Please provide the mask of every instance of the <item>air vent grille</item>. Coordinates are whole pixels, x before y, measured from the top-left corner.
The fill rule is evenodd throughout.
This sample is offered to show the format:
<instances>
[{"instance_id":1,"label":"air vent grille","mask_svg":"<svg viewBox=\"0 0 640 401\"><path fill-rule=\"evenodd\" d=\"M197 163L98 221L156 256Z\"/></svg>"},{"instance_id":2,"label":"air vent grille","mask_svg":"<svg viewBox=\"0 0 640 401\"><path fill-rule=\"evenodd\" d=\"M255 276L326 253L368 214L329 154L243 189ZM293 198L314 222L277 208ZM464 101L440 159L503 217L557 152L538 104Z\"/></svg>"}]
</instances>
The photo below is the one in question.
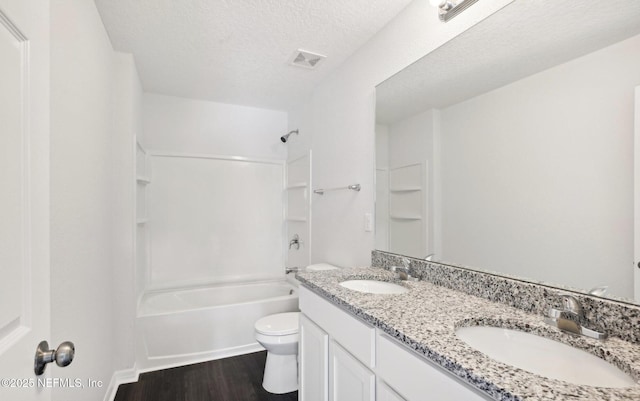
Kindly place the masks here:
<instances>
[{"instance_id":1,"label":"air vent grille","mask_svg":"<svg viewBox=\"0 0 640 401\"><path fill-rule=\"evenodd\" d=\"M296 66L309 69L315 69L326 57L326 56L310 52L303 50L297 49L290 60L290 64Z\"/></svg>"}]
</instances>

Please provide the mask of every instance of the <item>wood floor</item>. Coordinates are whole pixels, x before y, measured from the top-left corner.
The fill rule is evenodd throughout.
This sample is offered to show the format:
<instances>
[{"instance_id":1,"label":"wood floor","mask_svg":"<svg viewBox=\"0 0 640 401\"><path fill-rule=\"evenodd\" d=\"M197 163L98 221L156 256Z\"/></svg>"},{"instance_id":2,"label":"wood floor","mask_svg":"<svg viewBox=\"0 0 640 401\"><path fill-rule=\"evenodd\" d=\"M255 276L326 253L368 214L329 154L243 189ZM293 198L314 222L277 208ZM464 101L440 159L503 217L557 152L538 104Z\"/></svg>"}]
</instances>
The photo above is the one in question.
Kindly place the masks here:
<instances>
[{"instance_id":1,"label":"wood floor","mask_svg":"<svg viewBox=\"0 0 640 401\"><path fill-rule=\"evenodd\" d=\"M298 401L298 391L281 395L270 394L263 389L261 385L267 351L263 351L245 355L175 368L141 374L138 382L122 385L118 388L115 401Z\"/></svg>"}]
</instances>

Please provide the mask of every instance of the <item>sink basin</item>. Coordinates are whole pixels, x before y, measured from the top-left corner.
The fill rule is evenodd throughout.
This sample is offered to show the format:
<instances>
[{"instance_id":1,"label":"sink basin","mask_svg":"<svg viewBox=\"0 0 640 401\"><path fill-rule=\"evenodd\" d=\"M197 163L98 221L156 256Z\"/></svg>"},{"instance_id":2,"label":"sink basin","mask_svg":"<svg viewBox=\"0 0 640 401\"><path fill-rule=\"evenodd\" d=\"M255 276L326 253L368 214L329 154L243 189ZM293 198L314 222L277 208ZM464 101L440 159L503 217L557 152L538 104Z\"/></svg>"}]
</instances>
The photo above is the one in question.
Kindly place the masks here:
<instances>
[{"instance_id":1,"label":"sink basin","mask_svg":"<svg viewBox=\"0 0 640 401\"><path fill-rule=\"evenodd\" d=\"M611 364L598 357L581 350L565 344L529 333L502 328L483 326L461 327L456 330L456 336L467 344L495 360L547 378L559 380L578 385L586 385L598 387L623 388L637 385L633 378Z\"/></svg>"},{"instance_id":2,"label":"sink basin","mask_svg":"<svg viewBox=\"0 0 640 401\"><path fill-rule=\"evenodd\" d=\"M349 280L338 283L342 286L349 289L365 293L380 294L401 294L406 292L409 290L402 286L393 283L374 280Z\"/></svg>"}]
</instances>

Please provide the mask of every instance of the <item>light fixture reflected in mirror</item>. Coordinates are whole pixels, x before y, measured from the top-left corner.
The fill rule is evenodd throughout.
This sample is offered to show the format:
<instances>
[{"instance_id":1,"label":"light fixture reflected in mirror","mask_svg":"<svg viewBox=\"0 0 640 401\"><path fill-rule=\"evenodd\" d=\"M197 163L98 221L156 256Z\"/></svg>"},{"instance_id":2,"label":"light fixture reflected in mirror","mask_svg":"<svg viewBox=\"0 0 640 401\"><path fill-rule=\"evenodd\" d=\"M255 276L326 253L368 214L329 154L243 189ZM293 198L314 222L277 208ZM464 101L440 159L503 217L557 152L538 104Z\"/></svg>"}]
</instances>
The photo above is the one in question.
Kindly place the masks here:
<instances>
[{"instance_id":1,"label":"light fixture reflected in mirror","mask_svg":"<svg viewBox=\"0 0 640 401\"><path fill-rule=\"evenodd\" d=\"M456 16L469 7L477 2L479 0L429 0L429 3L433 6L438 8L439 17L441 21L446 22Z\"/></svg>"}]
</instances>

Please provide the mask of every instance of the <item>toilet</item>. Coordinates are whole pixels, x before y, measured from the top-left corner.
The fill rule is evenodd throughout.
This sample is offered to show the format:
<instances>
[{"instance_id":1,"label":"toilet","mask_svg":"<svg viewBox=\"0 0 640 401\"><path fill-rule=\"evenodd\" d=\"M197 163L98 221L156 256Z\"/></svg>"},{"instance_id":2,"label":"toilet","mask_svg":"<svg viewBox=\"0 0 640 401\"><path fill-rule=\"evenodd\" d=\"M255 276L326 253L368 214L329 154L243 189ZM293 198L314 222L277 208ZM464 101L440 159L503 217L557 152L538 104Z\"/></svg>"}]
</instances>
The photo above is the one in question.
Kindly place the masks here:
<instances>
[{"instance_id":1,"label":"toilet","mask_svg":"<svg viewBox=\"0 0 640 401\"><path fill-rule=\"evenodd\" d=\"M300 312L289 312L270 315L258 320L255 324L256 339L267 351L267 356L263 380L263 388L270 393L282 394L298 390L298 365L299 317Z\"/></svg>"}]
</instances>

